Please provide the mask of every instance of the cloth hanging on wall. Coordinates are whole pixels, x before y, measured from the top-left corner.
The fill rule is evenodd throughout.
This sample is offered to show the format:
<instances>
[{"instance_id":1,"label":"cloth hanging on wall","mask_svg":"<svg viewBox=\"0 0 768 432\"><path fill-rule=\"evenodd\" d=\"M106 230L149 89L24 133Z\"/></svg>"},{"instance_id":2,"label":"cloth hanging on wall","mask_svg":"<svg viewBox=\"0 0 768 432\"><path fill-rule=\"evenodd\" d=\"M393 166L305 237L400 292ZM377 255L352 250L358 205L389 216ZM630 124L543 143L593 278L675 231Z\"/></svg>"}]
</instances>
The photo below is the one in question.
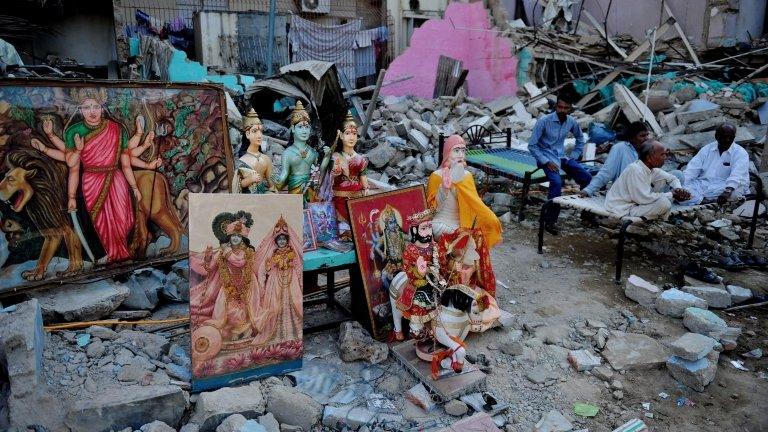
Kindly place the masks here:
<instances>
[{"instance_id":1,"label":"cloth hanging on wall","mask_svg":"<svg viewBox=\"0 0 768 432\"><path fill-rule=\"evenodd\" d=\"M291 25L289 33L289 40L292 46L292 62L311 60L317 60L335 63L337 68L343 72L352 83L356 79L355 44L361 23L359 19L346 24L335 26L322 26L294 15L291 18Z\"/></svg>"},{"instance_id":2,"label":"cloth hanging on wall","mask_svg":"<svg viewBox=\"0 0 768 432\"><path fill-rule=\"evenodd\" d=\"M169 81L169 65L175 49L166 41L161 40L153 36L141 35L139 49L143 67L142 73L144 79L148 79L157 78L164 81Z\"/></svg>"}]
</instances>

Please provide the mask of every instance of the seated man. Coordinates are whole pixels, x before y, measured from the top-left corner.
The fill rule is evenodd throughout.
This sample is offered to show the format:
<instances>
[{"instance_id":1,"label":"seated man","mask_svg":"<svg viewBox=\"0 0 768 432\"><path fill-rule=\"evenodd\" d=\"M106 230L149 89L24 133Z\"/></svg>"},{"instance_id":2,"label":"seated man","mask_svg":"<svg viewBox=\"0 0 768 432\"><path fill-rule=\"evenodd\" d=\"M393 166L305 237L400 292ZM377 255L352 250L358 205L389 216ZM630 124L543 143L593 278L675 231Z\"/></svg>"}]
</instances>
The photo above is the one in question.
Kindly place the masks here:
<instances>
[{"instance_id":1,"label":"seated man","mask_svg":"<svg viewBox=\"0 0 768 432\"><path fill-rule=\"evenodd\" d=\"M614 183L607 194L605 204L606 210L619 216L625 216L666 219L669 215L673 200L684 201L690 198L690 194L686 190L681 188L680 182L675 176L660 169L666 159L668 151L660 142L653 140L646 140L638 150L639 160L631 164L624 171ZM672 188L672 192L661 192L668 185Z\"/></svg>"},{"instance_id":2,"label":"seated man","mask_svg":"<svg viewBox=\"0 0 768 432\"><path fill-rule=\"evenodd\" d=\"M570 176L583 188L591 181L592 176L578 161L582 154L585 143L582 132L576 120L568 114L572 111L572 103L569 97L559 94L554 113L548 114L538 119L534 127L528 146L529 152L535 157L538 167L542 169L549 182L549 189L548 198L552 199L561 195L562 186L561 169ZM544 219L546 231L553 235L558 235L558 230L555 224L559 216L561 206L554 204L548 208ZM565 154L564 141L570 132L575 136L576 144L568 159Z\"/></svg>"},{"instance_id":3,"label":"seated man","mask_svg":"<svg viewBox=\"0 0 768 432\"><path fill-rule=\"evenodd\" d=\"M642 122L638 121L629 124L624 133L624 141L617 142L611 148L607 158L598 173L594 176L589 184L581 191L580 195L585 196L592 196L608 184L614 182L629 165L638 160L638 155L637 148L650 137L646 125Z\"/></svg>"},{"instance_id":4,"label":"seated man","mask_svg":"<svg viewBox=\"0 0 768 432\"><path fill-rule=\"evenodd\" d=\"M736 128L732 125L727 123L719 126L715 133L715 141L701 148L694 158L689 162L684 172L684 186L691 193L692 197L686 204L699 204L704 200L717 200L717 204L724 205L727 201L737 199L749 193L749 156L746 150L739 145L734 143Z\"/></svg>"}]
</instances>

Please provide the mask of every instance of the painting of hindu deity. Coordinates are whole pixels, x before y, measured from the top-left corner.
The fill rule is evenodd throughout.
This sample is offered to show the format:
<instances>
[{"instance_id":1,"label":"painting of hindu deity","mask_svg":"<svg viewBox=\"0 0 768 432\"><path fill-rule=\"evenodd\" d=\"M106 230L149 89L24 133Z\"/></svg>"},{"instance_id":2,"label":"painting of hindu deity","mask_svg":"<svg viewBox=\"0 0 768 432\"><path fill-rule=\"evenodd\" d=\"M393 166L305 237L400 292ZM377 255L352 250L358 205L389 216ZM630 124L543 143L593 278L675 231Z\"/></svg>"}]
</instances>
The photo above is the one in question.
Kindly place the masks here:
<instances>
[{"instance_id":1,"label":"painting of hindu deity","mask_svg":"<svg viewBox=\"0 0 768 432\"><path fill-rule=\"evenodd\" d=\"M140 266L149 259L156 261L180 259L188 249L186 230L188 192L223 192L228 190L231 177L232 155L226 127L223 90L214 86L119 83L113 82L66 83L59 81L27 81L5 80L0 83L0 270L0 290L38 286L53 280L59 282L86 278L115 267Z\"/></svg>"},{"instance_id":2,"label":"painting of hindu deity","mask_svg":"<svg viewBox=\"0 0 768 432\"><path fill-rule=\"evenodd\" d=\"M303 214L304 215L303 222L303 249L305 252L315 250L317 249L317 245L311 213L309 209L304 209Z\"/></svg>"},{"instance_id":3,"label":"painting of hindu deity","mask_svg":"<svg viewBox=\"0 0 768 432\"><path fill-rule=\"evenodd\" d=\"M314 225L314 232L317 243L325 243L338 239L338 230L336 213L332 202L315 202L306 204L311 214L312 221Z\"/></svg>"},{"instance_id":4,"label":"painting of hindu deity","mask_svg":"<svg viewBox=\"0 0 768 432\"><path fill-rule=\"evenodd\" d=\"M389 288L394 276L403 269L403 252L409 240L410 223L408 219L411 215L424 211L426 206L424 186L416 186L353 199L348 202L352 232L368 305L373 337L383 339L392 329L393 323L389 297Z\"/></svg>"},{"instance_id":5,"label":"painting of hindu deity","mask_svg":"<svg viewBox=\"0 0 768 432\"><path fill-rule=\"evenodd\" d=\"M190 194L190 294L192 391L203 391L269 375L280 374L301 368L303 348L303 320L302 287L303 259L302 200L300 195L274 194L250 195Z\"/></svg>"}]
</instances>

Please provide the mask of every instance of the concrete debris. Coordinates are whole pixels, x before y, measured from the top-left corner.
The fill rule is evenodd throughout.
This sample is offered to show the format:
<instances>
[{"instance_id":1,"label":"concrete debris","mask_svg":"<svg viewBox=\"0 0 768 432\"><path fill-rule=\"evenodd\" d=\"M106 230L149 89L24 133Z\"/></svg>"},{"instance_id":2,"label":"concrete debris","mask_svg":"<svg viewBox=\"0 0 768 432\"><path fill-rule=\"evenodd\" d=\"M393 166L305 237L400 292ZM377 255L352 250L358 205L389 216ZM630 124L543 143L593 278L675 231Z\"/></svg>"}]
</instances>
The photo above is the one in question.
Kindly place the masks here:
<instances>
[{"instance_id":1,"label":"concrete debris","mask_svg":"<svg viewBox=\"0 0 768 432\"><path fill-rule=\"evenodd\" d=\"M602 352L603 356L615 370L644 369L654 368L665 363L667 355L663 347L655 340L645 335L632 333L626 333L618 331L613 331L608 341L605 348Z\"/></svg>"},{"instance_id":2,"label":"concrete debris","mask_svg":"<svg viewBox=\"0 0 768 432\"><path fill-rule=\"evenodd\" d=\"M731 295L725 289L703 286L686 286L679 288L683 291L686 292L706 301L708 307L712 308L721 309L726 308L731 306Z\"/></svg>"},{"instance_id":3,"label":"concrete debris","mask_svg":"<svg viewBox=\"0 0 768 432\"><path fill-rule=\"evenodd\" d=\"M191 422L200 425L200 432L211 432L227 417L233 414L239 414L246 415L251 418L265 413L266 403L262 394L261 386L257 381L249 385L238 387L229 387L210 392L199 393L194 413L191 418Z\"/></svg>"},{"instance_id":4,"label":"concrete debris","mask_svg":"<svg viewBox=\"0 0 768 432\"><path fill-rule=\"evenodd\" d=\"M689 331L704 335L708 335L712 332L723 330L727 328L727 323L722 319L712 312L701 308L690 307L684 311L683 324Z\"/></svg>"},{"instance_id":5,"label":"concrete debris","mask_svg":"<svg viewBox=\"0 0 768 432\"><path fill-rule=\"evenodd\" d=\"M590 352L586 350L573 350L568 353L568 361L579 372L592 370L594 368L601 365L602 363L601 359Z\"/></svg>"},{"instance_id":6,"label":"concrete debris","mask_svg":"<svg viewBox=\"0 0 768 432\"><path fill-rule=\"evenodd\" d=\"M33 296L39 300L45 322L78 321L93 321L104 317L116 310L130 294L130 289L124 285L106 280L80 285L65 285L33 293Z\"/></svg>"},{"instance_id":7,"label":"concrete debris","mask_svg":"<svg viewBox=\"0 0 768 432\"><path fill-rule=\"evenodd\" d=\"M687 333L669 344L674 355L688 361L695 361L704 357L712 351L718 348L723 349L718 342L710 337L695 333Z\"/></svg>"},{"instance_id":8,"label":"concrete debris","mask_svg":"<svg viewBox=\"0 0 768 432\"><path fill-rule=\"evenodd\" d=\"M542 364L537 366L532 370L526 374L526 377L532 382L536 384L542 384L548 381L560 379L560 373L555 370L547 365Z\"/></svg>"},{"instance_id":9,"label":"concrete debris","mask_svg":"<svg viewBox=\"0 0 768 432\"><path fill-rule=\"evenodd\" d=\"M675 356L671 356L666 363L667 368L672 376L681 383L699 392L703 392L707 386L714 380L717 369L717 363L719 356L719 352L713 351L706 356L694 361L687 360L683 358Z\"/></svg>"},{"instance_id":10,"label":"concrete debris","mask_svg":"<svg viewBox=\"0 0 768 432\"><path fill-rule=\"evenodd\" d=\"M363 359L375 364L381 363L387 359L388 355L388 348L386 344L373 340L357 321L350 321L342 323L340 331L339 342L340 354L343 361L354 361Z\"/></svg>"},{"instance_id":11,"label":"concrete debris","mask_svg":"<svg viewBox=\"0 0 768 432\"><path fill-rule=\"evenodd\" d=\"M321 420L323 413L323 406L310 397L291 387L283 386L275 386L270 389L267 399L267 410L274 415L275 419L282 424L294 425L300 427L304 430L311 430L312 426Z\"/></svg>"},{"instance_id":12,"label":"concrete debris","mask_svg":"<svg viewBox=\"0 0 768 432\"><path fill-rule=\"evenodd\" d=\"M592 375L603 381L608 382L612 380L614 373L609 367L605 366L597 366L590 371Z\"/></svg>"},{"instance_id":13,"label":"concrete debris","mask_svg":"<svg viewBox=\"0 0 768 432\"><path fill-rule=\"evenodd\" d=\"M444 409L446 413L452 416L456 417L460 417L464 415L468 412L469 408L466 403L455 399L448 402L444 405Z\"/></svg>"},{"instance_id":14,"label":"concrete debris","mask_svg":"<svg viewBox=\"0 0 768 432\"><path fill-rule=\"evenodd\" d=\"M726 288L727 292L730 294L731 298L733 304L739 304L747 301L751 299L753 295L752 291L749 289L734 285L727 285Z\"/></svg>"},{"instance_id":15,"label":"concrete debris","mask_svg":"<svg viewBox=\"0 0 768 432\"><path fill-rule=\"evenodd\" d=\"M534 432L570 432L573 428L573 424L557 410L551 410L540 419L538 423L534 426Z\"/></svg>"},{"instance_id":16,"label":"concrete debris","mask_svg":"<svg viewBox=\"0 0 768 432\"><path fill-rule=\"evenodd\" d=\"M675 318L682 318L686 309L691 307L705 309L707 308L707 303L705 300L688 293L676 289L672 289L663 292L656 301L655 306L657 311L661 314Z\"/></svg>"},{"instance_id":17,"label":"concrete debris","mask_svg":"<svg viewBox=\"0 0 768 432\"><path fill-rule=\"evenodd\" d=\"M235 414L228 417L216 428L216 432L266 432L266 429L259 423L255 420L250 420L239 414Z\"/></svg>"},{"instance_id":18,"label":"concrete debris","mask_svg":"<svg viewBox=\"0 0 768 432\"><path fill-rule=\"evenodd\" d=\"M150 423L141 426L140 430L143 432L176 432L176 429L171 427L165 423L157 420Z\"/></svg>"},{"instance_id":19,"label":"concrete debris","mask_svg":"<svg viewBox=\"0 0 768 432\"><path fill-rule=\"evenodd\" d=\"M627 297L647 307L652 307L661 292L661 290L656 286L635 275L632 275L626 280L624 292Z\"/></svg>"}]
</instances>

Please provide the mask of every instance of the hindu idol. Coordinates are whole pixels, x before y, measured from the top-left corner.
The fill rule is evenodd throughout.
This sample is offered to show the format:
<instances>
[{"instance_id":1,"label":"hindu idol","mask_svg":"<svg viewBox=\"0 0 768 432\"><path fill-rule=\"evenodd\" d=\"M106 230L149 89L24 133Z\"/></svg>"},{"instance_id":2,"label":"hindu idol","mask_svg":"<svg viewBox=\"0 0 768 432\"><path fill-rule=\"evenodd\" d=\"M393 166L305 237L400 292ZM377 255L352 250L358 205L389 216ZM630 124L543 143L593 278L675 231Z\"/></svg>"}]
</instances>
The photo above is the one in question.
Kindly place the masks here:
<instances>
[{"instance_id":1,"label":"hindu idol","mask_svg":"<svg viewBox=\"0 0 768 432\"><path fill-rule=\"evenodd\" d=\"M232 189L233 193L247 192L254 193L265 193L272 189L271 181L272 171L272 160L262 152L264 144L262 123L252 107L243 120L243 145L246 149L244 154L237 160Z\"/></svg>"},{"instance_id":2,"label":"hindu idol","mask_svg":"<svg viewBox=\"0 0 768 432\"><path fill-rule=\"evenodd\" d=\"M342 143L342 151L332 153L333 167L331 173L333 180L333 201L339 224L339 236L344 239L351 237L351 232L347 202L351 198L363 196L367 193L369 189L366 175L368 163L367 158L354 150L358 139L358 127L349 110L342 126L342 130L338 132Z\"/></svg>"}]
</instances>

